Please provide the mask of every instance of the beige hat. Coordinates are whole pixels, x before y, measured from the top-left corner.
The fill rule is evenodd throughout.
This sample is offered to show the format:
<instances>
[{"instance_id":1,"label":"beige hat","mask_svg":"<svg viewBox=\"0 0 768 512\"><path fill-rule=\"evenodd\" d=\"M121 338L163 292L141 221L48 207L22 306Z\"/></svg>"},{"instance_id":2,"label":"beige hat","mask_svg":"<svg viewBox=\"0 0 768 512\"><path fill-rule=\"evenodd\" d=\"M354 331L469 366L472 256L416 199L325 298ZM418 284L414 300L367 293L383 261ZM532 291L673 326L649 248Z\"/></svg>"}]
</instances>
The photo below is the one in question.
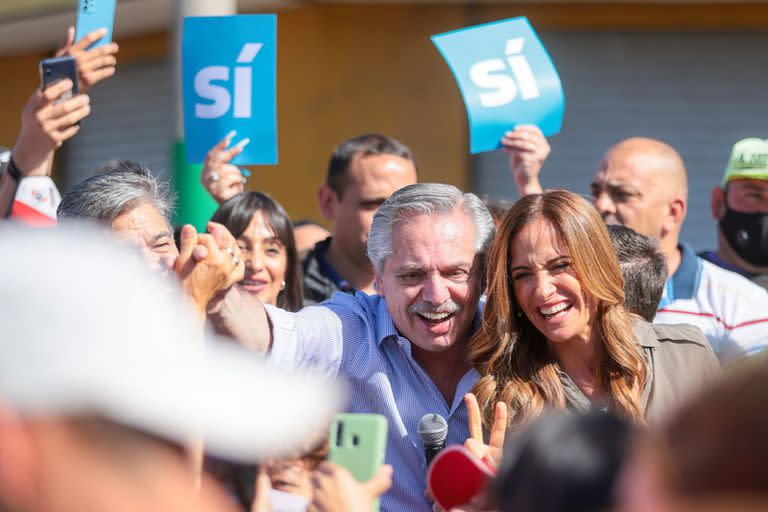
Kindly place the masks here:
<instances>
[{"instance_id":1,"label":"beige hat","mask_svg":"<svg viewBox=\"0 0 768 512\"><path fill-rule=\"evenodd\" d=\"M0 399L24 416L97 414L180 443L203 435L208 452L246 462L283 454L303 445L303 441L326 428L343 399L338 386L318 377L285 374L267 365L261 357L230 342L211 339L203 340L195 319L174 282L162 282L150 272L136 251L119 245L106 233L78 227L30 230L7 226L0 229L3 262L0 266Z\"/></svg>"}]
</instances>

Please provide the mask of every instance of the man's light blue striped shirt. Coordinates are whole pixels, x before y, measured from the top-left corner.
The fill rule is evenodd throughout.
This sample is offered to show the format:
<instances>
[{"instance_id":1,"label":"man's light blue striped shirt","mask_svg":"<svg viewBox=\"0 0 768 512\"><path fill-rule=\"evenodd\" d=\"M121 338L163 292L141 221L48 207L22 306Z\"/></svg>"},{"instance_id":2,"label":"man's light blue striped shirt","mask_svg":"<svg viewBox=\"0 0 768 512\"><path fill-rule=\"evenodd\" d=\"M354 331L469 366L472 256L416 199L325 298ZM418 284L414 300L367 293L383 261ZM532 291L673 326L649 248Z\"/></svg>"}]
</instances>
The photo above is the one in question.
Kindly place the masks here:
<instances>
[{"instance_id":1,"label":"man's light blue striped shirt","mask_svg":"<svg viewBox=\"0 0 768 512\"><path fill-rule=\"evenodd\" d=\"M462 444L469 435L466 407L463 402L463 395L469 391L480 375L472 368L461 378L451 404L447 404L437 387L412 356L410 342L399 334L387 309L385 300L377 295L371 296L359 292L355 295L337 292L331 299L319 305L308 307L297 313L290 313L267 305L267 311L273 326L273 342L270 359L280 365L295 368L309 368L346 378L348 386L347 412L383 414L389 424L386 462L394 468L393 486L381 499L381 509L386 512L405 511L432 511L431 504L424 496L426 485L426 464L423 446L417 431L418 422L425 413L439 413L449 422L447 444Z\"/></svg>"}]
</instances>

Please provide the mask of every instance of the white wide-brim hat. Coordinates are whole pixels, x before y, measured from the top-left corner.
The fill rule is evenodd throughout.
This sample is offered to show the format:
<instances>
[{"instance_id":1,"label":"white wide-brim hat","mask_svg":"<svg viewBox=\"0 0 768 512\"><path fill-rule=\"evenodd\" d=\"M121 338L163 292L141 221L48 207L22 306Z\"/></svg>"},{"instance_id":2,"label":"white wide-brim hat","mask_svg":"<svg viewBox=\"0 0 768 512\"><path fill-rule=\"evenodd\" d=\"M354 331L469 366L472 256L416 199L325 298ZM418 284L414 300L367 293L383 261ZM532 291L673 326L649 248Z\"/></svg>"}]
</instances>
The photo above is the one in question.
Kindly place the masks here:
<instances>
[{"instance_id":1,"label":"white wide-brim hat","mask_svg":"<svg viewBox=\"0 0 768 512\"><path fill-rule=\"evenodd\" d=\"M288 453L324 431L344 399L339 385L317 376L288 374L268 366L261 356L230 342L202 336L197 319L173 280L162 280L150 271L135 249L120 245L106 232L72 226L37 230L6 226L0 229L0 245L3 254L0 273L0 399L24 417L96 414L183 444L203 437L207 452L246 462Z\"/></svg>"}]
</instances>

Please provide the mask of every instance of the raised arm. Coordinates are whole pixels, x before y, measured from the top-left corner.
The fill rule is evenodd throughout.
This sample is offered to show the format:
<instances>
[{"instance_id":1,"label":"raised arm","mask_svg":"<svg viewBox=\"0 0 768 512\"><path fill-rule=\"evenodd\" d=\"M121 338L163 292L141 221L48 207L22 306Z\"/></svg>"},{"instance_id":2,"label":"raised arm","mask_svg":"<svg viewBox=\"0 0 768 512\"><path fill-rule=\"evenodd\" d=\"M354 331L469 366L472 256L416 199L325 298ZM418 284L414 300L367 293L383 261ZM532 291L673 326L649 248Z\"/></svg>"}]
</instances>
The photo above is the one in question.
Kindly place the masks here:
<instances>
[{"instance_id":1,"label":"raised arm","mask_svg":"<svg viewBox=\"0 0 768 512\"><path fill-rule=\"evenodd\" d=\"M543 189L539 181L539 174L544 162L550 153L550 145L538 127L531 125L521 125L506 133L502 139L502 145L507 153L510 171L517 186L520 197L530 194L542 193Z\"/></svg>"},{"instance_id":2,"label":"raised arm","mask_svg":"<svg viewBox=\"0 0 768 512\"><path fill-rule=\"evenodd\" d=\"M91 45L106 35L107 29L100 29L90 32L78 41L74 43L75 31L74 27L69 27L65 41L56 52L56 57L70 56L75 58L80 79L79 84L80 92L85 92L97 83L114 75L116 71L116 55L119 49L117 43L113 42L90 49L88 49Z\"/></svg>"},{"instance_id":3,"label":"raised arm","mask_svg":"<svg viewBox=\"0 0 768 512\"><path fill-rule=\"evenodd\" d=\"M8 216L20 179L29 176L45 176L50 173L54 152L63 142L76 134L79 130L77 123L90 113L90 98L82 93L59 103L54 102L73 87L71 80L62 80L44 91L36 90L29 99L22 114L22 127L11 153L11 161L0 179L0 211L4 216Z\"/></svg>"},{"instance_id":4,"label":"raised arm","mask_svg":"<svg viewBox=\"0 0 768 512\"><path fill-rule=\"evenodd\" d=\"M200 179L202 185L215 201L220 205L232 197L244 191L245 177L242 173L240 168L230 163L243 149L250 142L247 138L240 141L231 147L229 146L236 132L232 131L223 139L210 149L204 161Z\"/></svg>"},{"instance_id":5,"label":"raised arm","mask_svg":"<svg viewBox=\"0 0 768 512\"><path fill-rule=\"evenodd\" d=\"M60 103L54 104L55 100L72 89L73 85L69 80L64 80L51 86L44 91L38 90L30 97L22 115L22 128L12 151L12 159L19 179L29 176L45 176L50 174L55 150L66 140L74 136L79 130L78 123L90 113L90 98L84 94L90 87L115 74L118 46L115 42L89 50L87 48L106 34L106 30L102 29L89 33L78 42L74 42L75 32L74 28L70 27L64 42L56 52L56 56L73 56L76 60L80 80L79 87L80 94ZM5 171L0 178L0 215L7 216L10 212L19 181Z\"/></svg>"},{"instance_id":6,"label":"raised arm","mask_svg":"<svg viewBox=\"0 0 768 512\"><path fill-rule=\"evenodd\" d=\"M246 347L260 353L267 353L271 348L273 339L271 326L265 309L261 303L255 296L241 291L236 287L231 288L210 302L207 311L208 319L215 331L219 334L231 337Z\"/></svg>"},{"instance_id":7,"label":"raised arm","mask_svg":"<svg viewBox=\"0 0 768 512\"><path fill-rule=\"evenodd\" d=\"M351 305L357 299L342 294L336 299L323 304L305 308L298 312L289 312L274 306L264 305L254 296L241 290L236 286L232 286L223 291L207 305L208 320L218 333L230 336L246 347L261 353L269 353L269 359L276 364L294 369L311 368L329 376L338 374L345 355L360 353L353 348L345 353L345 339L353 338L358 340L365 335L367 324ZM208 232L216 236L217 229L226 230L223 226L210 223ZM360 348L360 343L354 343L353 347Z\"/></svg>"},{"instance_id":8,"label":"raised arm","mask_svg":"<svg viewBox=\"0 0 768 512\"><path fill-rule=\"evenodd\" d=\"M238 274L237 279L232 279L223 286L220 286L214 297L207 301L207 317L216 332L234 339L244 346L260 353L267 353L271 347L272 341L271 326L266 312L262 304L255 296L241 291L234 284L243 278L242 274ZM233 253L240 254L236 241L223 225L215 223L209 223L208 230L219 247L231 248Z\"/></svg>"}]
</instances>

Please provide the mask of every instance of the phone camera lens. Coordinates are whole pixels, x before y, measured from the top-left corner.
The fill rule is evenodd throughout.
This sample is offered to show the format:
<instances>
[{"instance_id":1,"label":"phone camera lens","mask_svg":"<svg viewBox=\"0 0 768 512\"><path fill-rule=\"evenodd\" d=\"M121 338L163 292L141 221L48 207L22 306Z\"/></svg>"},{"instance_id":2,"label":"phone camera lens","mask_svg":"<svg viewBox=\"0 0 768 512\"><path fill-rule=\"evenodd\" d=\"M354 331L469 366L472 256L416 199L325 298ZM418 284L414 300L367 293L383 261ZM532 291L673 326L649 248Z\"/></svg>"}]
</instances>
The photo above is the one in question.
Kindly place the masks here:
<instances>
[{"instance_id":1,"label":"phone camera lens","mask_svg":"<svg viewBox=\"0 0 768 512\"><path fill-rule=\"evenodd\" d=\"M46 74L50 75L52 73L52 69L48 67L48 69L47 67L45 71L46 73Z\"/></svg>"}]
</instances>

